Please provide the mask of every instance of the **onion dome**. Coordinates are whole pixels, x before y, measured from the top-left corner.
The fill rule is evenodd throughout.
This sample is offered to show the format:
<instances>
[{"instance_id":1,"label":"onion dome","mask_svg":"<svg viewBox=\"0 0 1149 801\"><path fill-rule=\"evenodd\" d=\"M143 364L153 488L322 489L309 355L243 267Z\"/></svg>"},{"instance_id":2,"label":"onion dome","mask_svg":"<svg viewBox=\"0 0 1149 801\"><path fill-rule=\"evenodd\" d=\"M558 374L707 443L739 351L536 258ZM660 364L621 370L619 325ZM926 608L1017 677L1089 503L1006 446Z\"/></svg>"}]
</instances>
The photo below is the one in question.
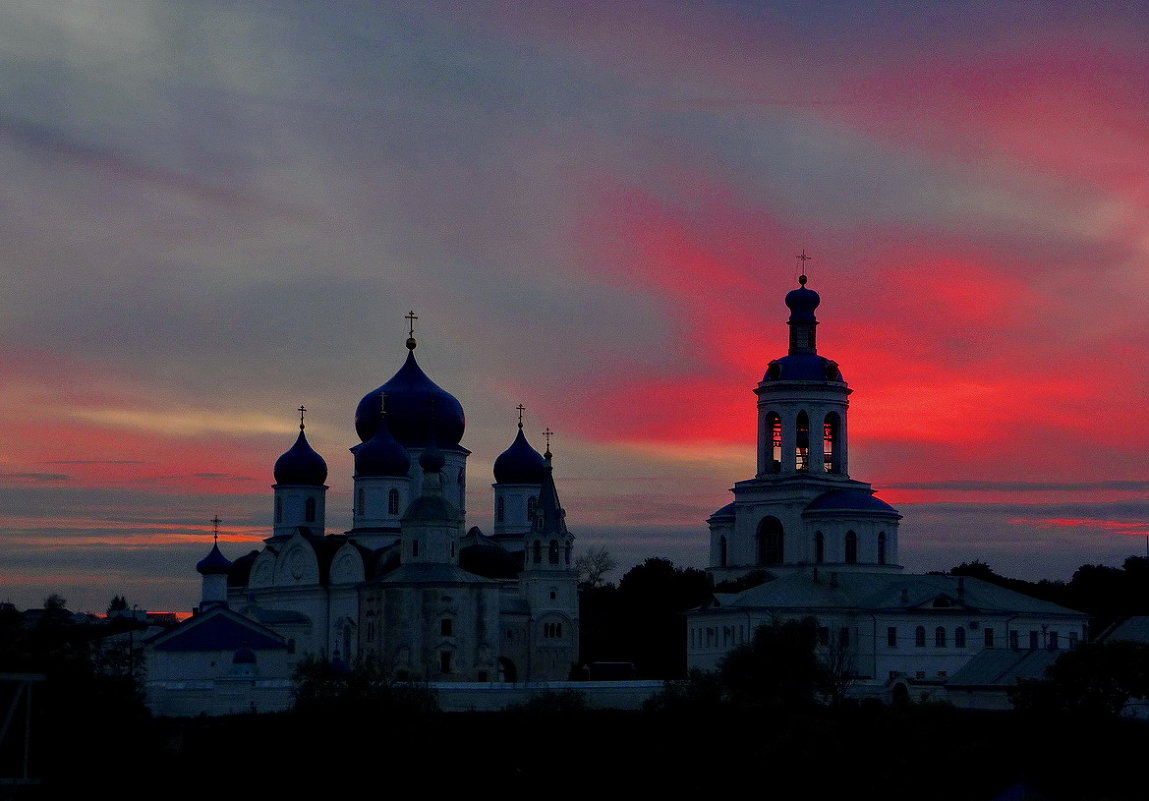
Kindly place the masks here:
<instances>
[{"instance_id":1,"label":"onion dome","mask_svg":"<svg viewBox=\"0 0 1149 801\"><path fill-rule=\"evenodd\" d=\"M232 566L232 562L225 557L218 548L218 544L216 542L208 555L197 563L196 570L202 575L213 575L228 574Z\"/></svg>"},{"instance_id":2,"label":"onion dome","mask_svg":"<svg viewBox=\"0 0 1149 801\"><path fill-rule=\"evenodd\" d=\"M417 363L412 349L404 365L388 382L364 396L358 405L355 415L355 426L360 439L365 442L373 437L380 424L381 394L386 393L387 409L387 423L395 439L405 447L424 447L433 437L442 447L456 447L464 434L465 416L459 401L428 378Z\"/></svg>"},{"instance_id":3,"label":"onion dome","mask_svg":"<svg viewBox=\"0 0 1149 801\"><path fill-rule=\"evenodd\" d=\"M803 273L799 279L801 286L797 289L791 291L786 295L785 302L791 311L790 322L816 322L815 310L820 303L820 297L818 293L805 287L807 279Z\"/></svg>"},{"instance_id":4,"label":"onion dome","mask_svg":"<svg viewBox=\"0 0 1149 801\"><path fill-rule=\"evenodd\" d=\"M493 469L496 483L503 484L541 484L546 471L546 461L527 441L520 423L517 435L510 447L496 458Z\"/></svg>"},{"instance_id":5,"label":"onion dome","mask_svg":"<svg viewBox=\"0 0 1149 801\"><path fill-rule=\"evenodd\" d=\"M321 486L325 483L328 473L328 468L323 458L309 446L301 423L299 435L293 447L280 456L273 467L276 484Z\"/></svg>"},{"instance_id":6,"label":"onion dome","mask_svg":"<svg viewBox=\"0 0 1149 801\"><path fill-rule=\"evenodd\" d=\"M352 448L354 455L355 477L404 477L408 475L410 467L410 459L407 451L393 436L388 425L380 425L370 439Z\"/></svg>"},{"instance_id":7,"label":"onion dome","mask_svg":"<svg viewBox=\"0 0 1149 801\"><path fill-rule=\"evenodd\" d=\"M445 458L441 450L438 447L433 437L426 448L421 454L419 460L420 467L423 469L424 473L439 473L445 465Z\"/></svg>"}]
</instances>

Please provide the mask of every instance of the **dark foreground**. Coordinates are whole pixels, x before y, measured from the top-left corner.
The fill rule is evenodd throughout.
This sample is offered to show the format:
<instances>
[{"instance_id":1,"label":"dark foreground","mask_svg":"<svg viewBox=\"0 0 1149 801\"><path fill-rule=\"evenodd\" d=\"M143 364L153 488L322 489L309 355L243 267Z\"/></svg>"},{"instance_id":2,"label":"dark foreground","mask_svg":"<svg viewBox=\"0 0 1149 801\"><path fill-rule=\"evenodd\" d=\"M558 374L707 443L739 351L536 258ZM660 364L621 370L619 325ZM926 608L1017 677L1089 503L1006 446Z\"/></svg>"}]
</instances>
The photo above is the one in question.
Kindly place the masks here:
<instances>
[{"instance_id":1,"label":"dark foreground","mask_svg":"<svg viewBox=\"0 0 1149 801\"><path fill-rule=\"evenodd\" d=\"M1037 794L1019 797L1076 800L1149 798L1144 766L1149 730L1145 724L1113 719L1036 718L1010 713L969 713L942 707L862 707L782 713L683 708L633 713L587 710L574 699L551 698L530 708L495 714L446 714L385 708L323 713L178 720L115 715L66 717L33 744L33 772L42 779L39 787L0 787L0 798L59 798L71 793L112 792L118 799L193 796L227 798L274 793L371 796L441 794L454 791L513 797L728 797L746 792L765 798L836 798L849 796L888 799L995 799L1022 781ZM4 776L13 776L10 750L5 754Z\"/></svg>"}]
</instances>

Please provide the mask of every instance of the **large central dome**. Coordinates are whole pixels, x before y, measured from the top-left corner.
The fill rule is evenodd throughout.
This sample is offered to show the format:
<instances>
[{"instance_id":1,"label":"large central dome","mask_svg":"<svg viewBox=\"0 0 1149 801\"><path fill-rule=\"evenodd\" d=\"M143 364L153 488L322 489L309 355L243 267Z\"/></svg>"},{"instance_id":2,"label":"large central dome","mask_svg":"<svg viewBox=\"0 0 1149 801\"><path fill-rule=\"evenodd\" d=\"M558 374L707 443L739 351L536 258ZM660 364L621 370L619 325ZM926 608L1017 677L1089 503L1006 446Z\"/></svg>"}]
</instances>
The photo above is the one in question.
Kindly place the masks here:
<instances>
[{"instance_id":1,"label":"large central dome","mask_svg":"<svg viewBox=\"0 0 1149 801\"><path fill-rule=\"evenodd\" d=\"M393 437L405 447L425 447L432 439L432 424L435 444L444 449L459 445L465 429L465 416L460 402L452 395L435 384L418 366L413 350L408 353L405 364L389 381L363 397L356 408L355 425L358 436L365 442L373 437L380 425L382 405L381 394L386 394L386 420Z\"/></svg>"}]
</instances>

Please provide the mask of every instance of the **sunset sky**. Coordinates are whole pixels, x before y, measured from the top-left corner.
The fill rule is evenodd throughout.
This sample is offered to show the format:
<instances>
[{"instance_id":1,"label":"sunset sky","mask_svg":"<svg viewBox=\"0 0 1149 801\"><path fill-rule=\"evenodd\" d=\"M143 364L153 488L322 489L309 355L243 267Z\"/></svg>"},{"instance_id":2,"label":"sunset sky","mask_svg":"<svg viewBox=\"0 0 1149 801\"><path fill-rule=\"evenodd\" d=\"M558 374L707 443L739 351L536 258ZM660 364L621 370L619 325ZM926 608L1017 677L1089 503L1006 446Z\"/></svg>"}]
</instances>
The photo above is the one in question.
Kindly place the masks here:
<instances>
[{"instance_id":1,"label":"sunset sky","mask_svg":"<svg viewBox=\"0 0 1149 801\"><path fill-rule=\"evenodd\" d=\"M491 530L491 463L513 439L519 402L534 446L552 428L556 478L578 551L605 544L625 569L651 555L704 567L709 513L731 500L729 486L754 474L755 384L787 344L785 292L796 286L795 255L808 250L810 286L821 293L819 344L852 385L850 472L901 510L900 561L911 571L942 570L975 558L1012 577L1068 579L1080 563L1115 564L1146 549L1149 521L1149 9L1144 3L1002 2L319 2L18 0L5 6L0 33L0 495L7 518L0 555L0 599L31 607L58 591L73 609L101 611L116 592L147 609L189 609L200 597L194 563L210 549L212 516L222 518L221 550L234 560L270 535L272 463L294 441L299 404L308 406L307 436L329 464L328 532L349 528L354 406L403 364L408 309L416 310L419 364L466 408L471 524Z\"/></svg>"}]
</instances>

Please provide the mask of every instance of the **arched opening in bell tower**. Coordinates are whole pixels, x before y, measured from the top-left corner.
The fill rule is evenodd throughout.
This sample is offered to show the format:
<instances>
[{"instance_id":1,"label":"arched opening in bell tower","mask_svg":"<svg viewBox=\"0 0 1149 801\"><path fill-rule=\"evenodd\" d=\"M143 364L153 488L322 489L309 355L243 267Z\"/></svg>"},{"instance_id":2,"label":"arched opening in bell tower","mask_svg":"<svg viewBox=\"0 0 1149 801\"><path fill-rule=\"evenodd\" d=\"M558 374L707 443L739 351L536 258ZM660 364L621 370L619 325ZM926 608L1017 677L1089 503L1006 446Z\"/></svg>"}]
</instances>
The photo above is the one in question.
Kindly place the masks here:
<instances>
[{"instance_id":1,"label":"arched opening in bell tower","mask_svg":"<svg viewBox=\"0 0 1149 801\"><path fill-rule=\"evenodd\" d=\"M781 420L778 414L772 412L767 415L766 423L770 444L770 461L765 468L767 473L778 473L781 469L782 454L783 450Z\"/></svg>"},{"instance_id":2,"label":"arched opening in bell tower","mask_svg":"<svg viewBox=\"0 0 1149 801\"><path fill-rule=\"evenodd\" d=\"M809 452L810 440L810 428L809 417L805 411L800 411L797 416L796 425L795 470L805 472L810 470Z\"/></svg>"},{"instance_id":3,"label":"arched opening in bell tower","mask_svg":"<svg viewBox=\"0 0 1149 801\"><path fill-rule=\"evenodd\" d=\"M841 472L840 443L840 431L841 427L839 415L834 411L825 416L823 431L823 450L824 472L833 474Z\"/></svg>"},{"instance_id":4,"label":"arched opening in bell tower","mask_svg":"<svg viewBox=\"0 0 1149 801\"><path fill-rule=\"evenodd\" d=\"M776 517L768 516L759 523L757 534L757 564L762 565L774 565L783 563L784 555L784 546L783 527L781 521Z\"/></svg>"}]
</instances>

